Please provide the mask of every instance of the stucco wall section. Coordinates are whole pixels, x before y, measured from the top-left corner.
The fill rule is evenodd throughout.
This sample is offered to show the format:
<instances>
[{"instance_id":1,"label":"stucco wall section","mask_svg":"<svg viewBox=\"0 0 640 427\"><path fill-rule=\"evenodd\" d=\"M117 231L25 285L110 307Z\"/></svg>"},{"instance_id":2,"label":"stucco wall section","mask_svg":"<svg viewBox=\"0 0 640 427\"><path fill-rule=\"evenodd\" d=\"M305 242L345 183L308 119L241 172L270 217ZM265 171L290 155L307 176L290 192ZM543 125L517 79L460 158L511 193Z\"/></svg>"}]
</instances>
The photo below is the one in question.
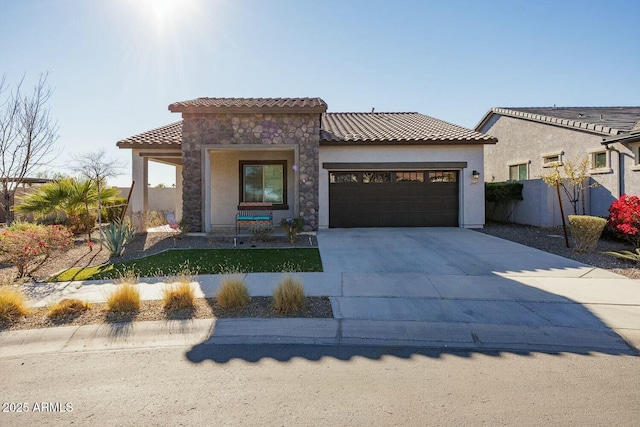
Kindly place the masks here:
<instances>
[{"instance_id":1,"label":"stucco wall section","mask_svg":"<svg viewBox=\"0 0 640 427\"><path fill-rule=\"evenodd\" d=\"M224 228L235 227L235 218L240 197L240 185L239 162L246 160L287 160L287 196L288 210L273 210L274 226L277 227L282 218L289 217L295 215L295 201L294 182L296 178L296 172L292 167L294 163L294 151L290 150L286 151L281 150L269 151L241 151L218 150L210 152L211 185L210 220L211 228Z\"/></svg>"},{"instance_id":2,"label":"stucco wall section","mask_svg":"<svg viewBox=\"0 0 640 427\"><path fill-rule=\"evenodd\" d=\"M498 144L485 147L485 180L490 181L505 181L509 179L509 164L529 162L529 179L536 179L549 170L543 167L543 155L563 151L563 160L578 161L589 155L592 150L604 150L602 143L603 137L599 135L505 116L496 116L483 127L480 131L498 138ZM620 195L619 174L618 176L619 160L617 154L609 152L610 170L603 173L592 173L591 178L600 186L591 190L590 214L607 216L609 204ZM630 150L618 144L625 155L632 155ZM627 179L627 189L630 183Z\"/></svg>"},{"instance_id":3,"label":"stucco wall section","mask_svg":"<svg viewBox=\"0 0 640 427\"><path fill-rule=\"evenodd\" d=\"M184 113L183 118L183 218L192 231L201 231L207 227L204 220L203 157L204 147L208 145L267 145L272 146L292 144L299 146L299 162L296 166L298 173L299 199L299 214L309 226L315 229L318 225L318 170L320 114L196 114Z\"/></svg>"},{"instance_id":4,"label":"stucco wall section","mask_svg":"<svg viewBox=\"0 0 640 427\"><path fill-rule=\"evenodd\" d=\"M462 170L460 174L460 215L459 222L461 227L472 228L481 228L485 222L484 193L483 175L478 181L472 178L472 170L483 171L483 145L459 145L437 146L432 145L418 146L413 146L365 146L341 147L325 146L321 148L320 157L320 164L327 162L348 162L352 163L367 162L455 162L467 161L467 168ZM320 228L326 228L329 224L329 171L321 167L319 180L320 204Z\"/></svg>"}]
</instances>

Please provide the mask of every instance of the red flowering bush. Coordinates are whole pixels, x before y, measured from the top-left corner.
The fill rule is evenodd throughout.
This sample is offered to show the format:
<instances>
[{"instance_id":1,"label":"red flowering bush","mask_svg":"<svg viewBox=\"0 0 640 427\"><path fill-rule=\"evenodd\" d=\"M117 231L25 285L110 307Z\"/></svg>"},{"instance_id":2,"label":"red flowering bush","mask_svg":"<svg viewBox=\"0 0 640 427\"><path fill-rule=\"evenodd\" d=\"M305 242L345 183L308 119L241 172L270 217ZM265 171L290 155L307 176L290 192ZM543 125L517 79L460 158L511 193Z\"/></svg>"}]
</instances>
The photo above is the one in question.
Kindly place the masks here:
<instances>
[{"instance_id":1,"label":"red flowering bush","mask_svg":"<svg viewBox=\"0 0 640 427\"><path fill-rule=\"evenodd\" d=\"M12 264L18 268L18 277L22 277L34 271L52 255L56 251L64 250L70 248L73 243L73 234L66 227L58 225L50 225L48 226L17 222L0 233L0 252L8 263Z\"/></svg>"},{"instance_id":2,"label":"red flowering bush","mask_svg":"<svg viewBox=\"0 0 640 427\"><path fill-rule=\"evenodd\" d=\"M629 241L636 248L640 248L640 198L636 196L632 196L622 195L620 198L612 203L609 209L608 226L616 235Z\"/></svg>"}]
</instances>

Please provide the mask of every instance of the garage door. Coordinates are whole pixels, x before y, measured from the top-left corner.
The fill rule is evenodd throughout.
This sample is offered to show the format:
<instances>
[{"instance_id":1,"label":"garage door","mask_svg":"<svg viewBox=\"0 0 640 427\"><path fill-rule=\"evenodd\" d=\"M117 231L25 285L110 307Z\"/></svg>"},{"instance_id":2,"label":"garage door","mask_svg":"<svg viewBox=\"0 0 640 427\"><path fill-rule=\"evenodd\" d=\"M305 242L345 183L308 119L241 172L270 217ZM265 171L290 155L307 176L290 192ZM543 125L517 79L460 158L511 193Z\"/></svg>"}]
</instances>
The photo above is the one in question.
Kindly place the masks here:
<instances>
[{"instance_id":1,"label":"garage door","mask_svg":"<svg viewBox=\"0 0 640 427\"><path fill-rule=\"evenodd\" d=\"M424 171L335 171L329 173L329 226L335 228L366 227L458 227L459 209L458 171L448 170Z\"/></svg>"}]
</instances>

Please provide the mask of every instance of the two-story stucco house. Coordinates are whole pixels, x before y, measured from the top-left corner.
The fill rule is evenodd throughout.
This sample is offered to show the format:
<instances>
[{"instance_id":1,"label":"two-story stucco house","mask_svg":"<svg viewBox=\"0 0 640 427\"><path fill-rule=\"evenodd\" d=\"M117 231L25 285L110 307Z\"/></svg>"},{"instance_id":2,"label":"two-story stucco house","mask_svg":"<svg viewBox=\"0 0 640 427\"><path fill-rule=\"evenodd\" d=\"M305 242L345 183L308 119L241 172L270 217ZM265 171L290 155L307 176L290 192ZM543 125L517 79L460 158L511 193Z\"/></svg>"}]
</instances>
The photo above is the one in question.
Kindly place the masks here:
<instances>
[{"instance_id":1,"label":"two-story stucco house","mask_svg":"<svg viewBox=\"0 0 640 427\"><path fill-rule=\"evenodd\" d=\"M594 215L607 216L610 203L622 194L640 195L640 107L550 107L546 108L491 108L475 127L476 131L486 133L497 138L500 143L485 148L485 181L527 180L538 178L554 165L567 160L580 161L583 157L588 157L590 177L599 185L590 189L590 213Z\"/></svg>"},{"instance_id":2,"label":"two-story stucco house","mask_svg":"<svg viewBox=\"0 0 640 427\"><path fill-rule=\"evenodd\" d=\"M200 98L169 104L169 111L182 114L182 121L118 141L118 147L132 150L132 172L135 183L131 203L133 212L147 211L147 170L149 160L176 165L176 185L179 198L176 208L177 218L182 217L191 231L209 231L233 226L240 202L269 202L273 204L275 224L285 217L301 216L309 229L333 227L429 226L482 227L484 222L483 154L485 145L496 143L496 138L417 113L327 113L327 104L320 98Z\"/></svg>"}]
</instances>

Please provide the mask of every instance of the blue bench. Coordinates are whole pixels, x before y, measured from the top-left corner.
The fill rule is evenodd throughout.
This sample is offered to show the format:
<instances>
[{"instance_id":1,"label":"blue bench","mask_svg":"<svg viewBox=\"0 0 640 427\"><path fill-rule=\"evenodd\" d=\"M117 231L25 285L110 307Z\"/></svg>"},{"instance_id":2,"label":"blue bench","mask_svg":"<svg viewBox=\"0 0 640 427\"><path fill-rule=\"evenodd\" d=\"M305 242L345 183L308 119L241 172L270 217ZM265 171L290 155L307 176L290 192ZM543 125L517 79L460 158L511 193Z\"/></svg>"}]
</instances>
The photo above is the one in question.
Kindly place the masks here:
<instances>
[{"instance_id":1,"label":"blue bench","mask_svg":"<svg viewBox=\"0 0 640 427\"><path fill-rule=\"evenodd\" d=\"M273 225L272 203L262 202L241 202L238 206L238 212L236 216L236 234L239 234L240 227L244 226L267 225L272 227Z\"/></svg>"}]
</instances>

